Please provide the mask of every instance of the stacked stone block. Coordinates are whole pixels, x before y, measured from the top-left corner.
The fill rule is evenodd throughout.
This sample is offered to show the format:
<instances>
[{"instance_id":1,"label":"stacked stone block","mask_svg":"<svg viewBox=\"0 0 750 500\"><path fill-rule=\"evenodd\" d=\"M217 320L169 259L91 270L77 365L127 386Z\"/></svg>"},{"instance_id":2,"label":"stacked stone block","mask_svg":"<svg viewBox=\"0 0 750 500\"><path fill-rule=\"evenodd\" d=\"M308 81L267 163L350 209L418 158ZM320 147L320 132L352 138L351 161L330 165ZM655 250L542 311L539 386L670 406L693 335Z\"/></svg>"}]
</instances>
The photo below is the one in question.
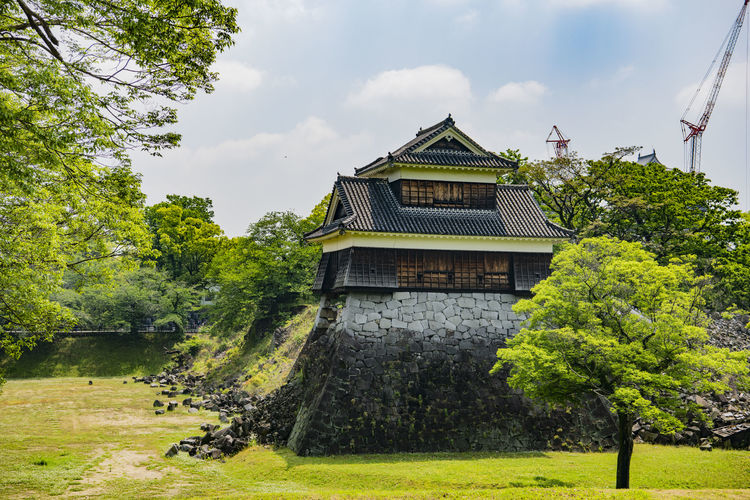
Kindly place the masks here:
<instances>
[{"instance_id":1,"label":"stacked stone block","mask_svg":"<svg viewBox=\"0 0 750 500\"><path fill-rule=\"evenodd\" d=\"M505 373L490 375L498 348L519 331L521 319L511 310L518 297L510 294L486 293L444 293L413 291L387 293L352 292L340 297L323 296L315 326L293 370L293 382L303 386L299 412L287 444L298 453L308 455L347 453L408 451L487 450L515 451L549 449L592 449L607 448L613 445L614 419L598 401L588 401L582 411L555 410L537 405L508 387Z\"/></svg>"}]
</instances>

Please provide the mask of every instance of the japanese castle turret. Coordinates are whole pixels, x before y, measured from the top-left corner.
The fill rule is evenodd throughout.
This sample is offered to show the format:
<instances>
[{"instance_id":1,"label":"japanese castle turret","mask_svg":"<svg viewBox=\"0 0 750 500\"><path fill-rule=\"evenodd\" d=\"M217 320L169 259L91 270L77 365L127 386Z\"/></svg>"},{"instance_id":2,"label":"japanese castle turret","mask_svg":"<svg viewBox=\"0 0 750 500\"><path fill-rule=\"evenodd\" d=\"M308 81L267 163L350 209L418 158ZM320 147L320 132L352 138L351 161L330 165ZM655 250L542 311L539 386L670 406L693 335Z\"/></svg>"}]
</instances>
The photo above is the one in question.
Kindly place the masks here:
<instances>
[{"instance_id":1,"label":"japanese castle turret","mask_svg":"<svg viewBox=\"0 0 750 500\"><path fill-rule=\"evenodd\" d=\"M484 149L454 125L454 120L449 117L436 125L419 131L416 137L392 153L356 170L355 177L338 176L324 225L306 236L308 240L322 243L323 253L314 287L317 292L338 292L352 290L396 290L484 291L505 292L528 291L539 281L547 277L553 244L570 238L568 231L548 221L526 186L496 184L498 176L518 168L515 163Z\"/></svg>"},{"instance_id":2,"label":"japanese castle turret","mask_svg":"<svg viewBox=\"0 0 750 500\"><path fill-rule=\"evenodd\" d=\"M531 450L562 446L562 439L597 448L611 445L612 419L603 406L595 406L583 414L542 409L508 387L503 374L489 376L498 348L519 331L521 319L511 309L517 300L548 274L554 244L570 239L570 232L548 221L527 186L497 184L498 176L518 168L514 162L486 150L457 127L451 117L418 132L414 138L396 150L336 180L324 224L305 236L310 241L322 243L323 251L313 289L322 296L316 322L293 370L290 385L300 392L299 409L287 444L299 454L456 450Z\"/></svg>"}]
</instances>

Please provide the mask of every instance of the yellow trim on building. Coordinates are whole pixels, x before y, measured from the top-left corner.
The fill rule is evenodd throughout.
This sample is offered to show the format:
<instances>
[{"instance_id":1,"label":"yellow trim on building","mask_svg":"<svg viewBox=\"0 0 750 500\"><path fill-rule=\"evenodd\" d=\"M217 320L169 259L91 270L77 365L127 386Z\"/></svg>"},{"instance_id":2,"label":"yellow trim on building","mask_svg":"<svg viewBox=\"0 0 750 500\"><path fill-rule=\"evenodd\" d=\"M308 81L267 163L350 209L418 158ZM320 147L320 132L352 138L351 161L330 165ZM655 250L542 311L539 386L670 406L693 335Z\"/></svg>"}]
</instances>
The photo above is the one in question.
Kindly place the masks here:
<instances>
[{"instance_id":1,"label":"yellow trim on building","mask_svg":"<svg viewBox=\"0 0 750 500\"><path fill-rule=\"evenodd\" d=\"M406 164L393 164L393 168L387 170L387 175L388 181L392 182L399 179L412 179L457 182L496 183L498 175L498 168L454 166L420 165Z\"/></svg>"},{"instance_id":2,"label":"yellow trim on building","mask_svg":"<svg viewBox=\"0 0 750 500\"><path fill-rule=\"evenodd\" d=\"M522 238L477 236L432 235L399 233L384 233L353 231L346 231L343 235L337 232L309 241L320 242L323 246L323 252L330 252L355 247L391 248L408 249L479 251L487 251L533 253L552 253L553 245L568 240L553 238Z\"/></svg>"}]
</instances>

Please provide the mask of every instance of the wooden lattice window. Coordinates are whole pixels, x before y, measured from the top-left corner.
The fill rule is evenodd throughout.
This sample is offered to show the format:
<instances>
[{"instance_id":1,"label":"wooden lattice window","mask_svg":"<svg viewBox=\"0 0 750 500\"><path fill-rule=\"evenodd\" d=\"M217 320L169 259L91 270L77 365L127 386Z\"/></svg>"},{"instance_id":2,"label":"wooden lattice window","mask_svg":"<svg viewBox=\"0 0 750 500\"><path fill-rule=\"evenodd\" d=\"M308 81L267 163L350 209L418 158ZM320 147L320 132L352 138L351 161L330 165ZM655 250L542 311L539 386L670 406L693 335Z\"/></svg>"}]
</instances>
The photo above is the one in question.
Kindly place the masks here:
<instances>
[{"instance_id":1,"label":"wooden lattice window","mask_svg":"<svg viewBox=\"0 0 750 500\"><path fill-rule=\"evenodd\" d=\"M400 179L394 187L396 192L400 194L401 205L413 206L454 208L495 209L495 184L434 181L426 180Z\"/></svg>"},{"instance_id":2,"label":"wooden lattice window","mask_svg":"<svg viewBox=\"0 0 750 500\"><path fill-rule=\"evenodd\" d=\"M495 252L476 252L421 250L398 250L396 254L397 264L398 286L402 288L446 289L465 290L509 290L511 286L510 264L511 260L510 254Z\"/></svg>"},{"instance_id":3,"label":"wooden lattice window","mask_svg":"<svg viewBox=\"0 0 750 500\"><path fill-rule=\"evenodd\" d=\"M396 287L395 258L395 251L392 249L370 248L362 248L358 247L353 249L353 253L346 283L346 286L366 287L373 288Z\"/></svg>"},{"instance_id":4,"label":"wooden lattice window","mask_svg":"<svg viewBox=\"0 0 750 500\"><path fill-rule=\"evenodd\" d=\"M514 271L516 286L516 290L531 290L532 287L549 276L550 270L551 254L521 253L515 255L514 262Z\"/></svg>"}]
</instances>

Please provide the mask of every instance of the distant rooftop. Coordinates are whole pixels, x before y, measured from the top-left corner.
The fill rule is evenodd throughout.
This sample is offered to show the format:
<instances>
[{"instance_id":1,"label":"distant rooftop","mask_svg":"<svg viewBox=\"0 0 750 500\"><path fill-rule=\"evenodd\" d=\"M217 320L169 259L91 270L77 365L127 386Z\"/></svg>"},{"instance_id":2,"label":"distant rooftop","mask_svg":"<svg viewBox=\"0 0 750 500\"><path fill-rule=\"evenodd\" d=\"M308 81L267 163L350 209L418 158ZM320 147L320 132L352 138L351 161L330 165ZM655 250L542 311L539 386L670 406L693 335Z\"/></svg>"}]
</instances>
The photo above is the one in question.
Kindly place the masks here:
<instances>
[{"instance_id":1,"label":"distant rooftop","mask_svg":"<svg viewBox=\"0 0 750 500\"><path fill-rule=\"evenodd\" d=\"M644 155L639 154L637 161L640 165L645 165L653 163L660 165L663 165L656 156L655 149L652 149L652 153Z\"/></svg>"}]
</instances>

